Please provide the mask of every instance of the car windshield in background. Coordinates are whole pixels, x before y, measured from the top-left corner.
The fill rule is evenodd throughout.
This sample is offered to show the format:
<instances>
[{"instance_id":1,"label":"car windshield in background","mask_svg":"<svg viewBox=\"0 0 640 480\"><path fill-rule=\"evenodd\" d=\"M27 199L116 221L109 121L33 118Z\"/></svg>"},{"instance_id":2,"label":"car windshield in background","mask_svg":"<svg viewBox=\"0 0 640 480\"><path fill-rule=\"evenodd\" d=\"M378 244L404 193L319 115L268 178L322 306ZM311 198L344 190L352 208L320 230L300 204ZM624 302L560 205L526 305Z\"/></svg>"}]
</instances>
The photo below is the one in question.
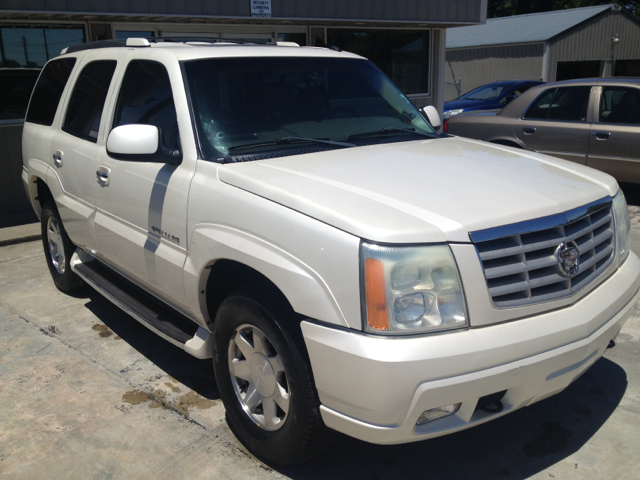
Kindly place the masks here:
<instances>
[{"instance_id":1,"label":"car windshield in background","mask_svg":"<svg viewBox=\"0 0 640 480\"><path fill-rule=\"evenodd\" d=\"M188 61L184 65L202 157L213 160L236 153L252 154L306 147L322 149L349 147L343 142L354 144L373 143L377 137L388 141L391 136L400 140L412 140L429 135L437 136L434 131L409 100L370 61L354 59L283 57L260 57L254 58L222 58ZM331 145L329 141L342 142L343 145Z\"/></svg>"},{"instance_id":2,"label":"car windshield in background","mask_svg":"<svg viewBox=\"0 0 640 480\"><path fill-rule=\"evenodd\" d=\"M459 99L470 100L494 100L498 98L504 90L504 86L484 86L476 89L460 97Z\"/></svg>"}]
</instances>

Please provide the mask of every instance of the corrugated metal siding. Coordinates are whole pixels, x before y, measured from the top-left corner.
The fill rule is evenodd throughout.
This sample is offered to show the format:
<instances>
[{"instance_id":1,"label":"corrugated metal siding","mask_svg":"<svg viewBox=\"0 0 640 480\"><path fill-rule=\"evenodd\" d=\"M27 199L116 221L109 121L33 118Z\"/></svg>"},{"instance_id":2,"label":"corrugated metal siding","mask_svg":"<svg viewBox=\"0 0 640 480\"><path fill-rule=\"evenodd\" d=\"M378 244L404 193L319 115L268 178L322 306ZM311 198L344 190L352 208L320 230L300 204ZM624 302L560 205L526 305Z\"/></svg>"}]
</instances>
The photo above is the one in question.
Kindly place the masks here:
<instances>
[{"instance_id":1,"label":"corrugated metal siding","mask_svg":"<svg viewBox=\"0 0 640 480\"><path fill-rule=\"evenodd\" d=\"M617 32L620 36L620 41L614 48L615 59L640 59L640 24L621 12L611 11L594 20L576 28L570 32L559 37L549 43L549 81L555 81L558 61L570 61L607 60L611 59L611 39Z\"/></svg>"},{"instance_id":2,"label":"corrugated metal siding","mask_svg":"<svg viewBox=\"0 0 640 480\"><path fill-rule=\"evenodd\" d=\"M458 96L457 88L452 84L462 78L462 93L467 92L478 86L501 80L524 79L539 80L542 75L542 63L544 43L474 48L465 49L447 50L445 70L445 101L449 101Z\"/></svg>"},{"instance_id":3,"label":"corrugated metal siding","mask_svg":"<svg viewBox=\"0 0 640 480\"><path fill-rule=\"evenodd\" d=\"M272 16L278 18L332 19L348 20L422 22L478 23L482 21L483 9L483 0L433 0L427 1L403 0L272 0ZM0 10L64 12L126 15L127 14L192 16L207 16L250 17L250 0L113 0L107 1L85 0L0 0Z\"/></svg>"}]
</instances>

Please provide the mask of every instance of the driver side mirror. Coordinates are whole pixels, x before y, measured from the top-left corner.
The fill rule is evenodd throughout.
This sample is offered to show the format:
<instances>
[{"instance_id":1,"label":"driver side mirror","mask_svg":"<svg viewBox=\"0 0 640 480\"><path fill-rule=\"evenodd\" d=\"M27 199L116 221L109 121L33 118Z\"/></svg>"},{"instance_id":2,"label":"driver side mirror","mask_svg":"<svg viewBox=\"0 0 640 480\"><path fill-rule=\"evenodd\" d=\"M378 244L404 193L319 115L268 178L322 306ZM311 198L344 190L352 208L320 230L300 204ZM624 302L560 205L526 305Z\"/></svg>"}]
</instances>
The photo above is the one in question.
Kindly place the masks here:
<instances>
[{"instance_id":1,"label":"driver side mirror","mask_svg":"<svg viewBox=\"0 0 640 480\"><path fill-rule=\"evenodd\" d=\"M430 105L421 108L422 112L423 111L432 127L437 130L441 127L442 121L440 117L438 112L434 106Z\"/></svg>"},{"instance_id":2,"label":"driver side mirror","mask_svg":"<svg viewBox=\"0 0 640 480\"><path fill-rule=\"evenodd\" d=\"M508 104L516 98L517 98L517 95L513 94L512 94L505 96L505 103Z\"/></svg>"},{"instance_id":3,"label":"driver side mirror","mask_svg":"<svg viewBox=\"0 0 640 480\"><path fill-rule=\"evenodd\" d=\"M135 124L117 126L109 134L107 141L107 152L111 157L122 160L137 161L147 161L172 164L176 165L181 162L182 156L179 150L168 149L162 146L161 137L161 131L158 127L151 125Z\"/></svg>"}]
</instances>

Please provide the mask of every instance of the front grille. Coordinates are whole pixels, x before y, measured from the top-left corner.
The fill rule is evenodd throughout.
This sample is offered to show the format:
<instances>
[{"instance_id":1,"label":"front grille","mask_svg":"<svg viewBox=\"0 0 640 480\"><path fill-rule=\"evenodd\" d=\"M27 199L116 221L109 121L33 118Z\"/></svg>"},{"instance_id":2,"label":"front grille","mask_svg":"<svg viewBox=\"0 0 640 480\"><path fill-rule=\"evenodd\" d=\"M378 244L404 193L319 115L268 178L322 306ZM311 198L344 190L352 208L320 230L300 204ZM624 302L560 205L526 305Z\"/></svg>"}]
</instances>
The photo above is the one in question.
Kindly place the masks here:
<instances>
[{"instance_id":1,"label":"front grille","mask_svg":"<svg viewBox=\"0 0 640 480\"><path fill-rule=\"evenodd\" d=\"M550 219L557 221L558 217L568 219L567 223L542 229L474 242L482 264L490 295L496 307L512 307L528 305L563 298L578 292L602 273L613 261L615 248L614 227L610 202L596 202L587 211L583 206L581 211L586 214L577 219L570 212L537 220L538 224L544 225ZM556 250L562 242L574 241L578 245L579 261L579 271L573 278L567 278L559 273ZM471 239L491 237L483 231L471 233ZM518 231L518 224L502 227L504 231ZM523 222L523 226L531 226L533 222Z\"/></svg>"}]
</instances>

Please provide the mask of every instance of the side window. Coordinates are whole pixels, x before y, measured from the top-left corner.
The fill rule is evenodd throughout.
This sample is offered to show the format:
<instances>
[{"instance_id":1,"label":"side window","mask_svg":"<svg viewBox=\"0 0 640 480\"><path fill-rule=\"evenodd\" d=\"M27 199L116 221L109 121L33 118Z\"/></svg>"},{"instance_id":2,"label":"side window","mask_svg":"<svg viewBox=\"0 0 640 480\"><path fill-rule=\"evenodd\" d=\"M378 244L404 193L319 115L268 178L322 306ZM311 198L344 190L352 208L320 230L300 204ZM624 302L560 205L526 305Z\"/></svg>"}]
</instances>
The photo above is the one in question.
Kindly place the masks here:
<instances>
[{"instance_id":1,"label":"side window","mask_svg":"<svg viewBox=\"0 0 640 480\"><path fill-rule=\"evenodd\" d=\"M640 89L628 87L607 87L605 86L601 95L599 119L603 123L626 124L631 124L640 125Z\"/></svg>"},{"instance_id":2,"label":"side window","mask_svg":"<svg viewBox=\"0 0 640 480\"><path fill-rule=\"evenodd\" d=\"M538 97L529 108L523 117L526 119L534 119L564 121L585 122L588 108L591 86L577 86L575 87L565 87L547 90Z\"/></svg>"},{"instance_id":3,"label":"side window","mask_svg":"<svg viewBox=\"0 0 640 480\"><path fill-rule=\"evenodd\" d=\"M59 102L76 60L74 57L68 57L51 61L44 68L35 86L31 99L25 121L48 126L52 125Z\"/></svg>"},{"instance_id":4,"label":"side window","mask_svg":"<svg viewBox=\"0 0 640 480\"><path fill-rule=\"evenodd\" d=\"M157 126L160 131L162 146L167 149L176 150L180 149L176 112L168 73L163 65L154 61L134 60L129 63L122 84L116 109L113 127L130 124L144 124Z\"/></svg>"},{"instance_id":5,"label":"side window","mask_svg":"<svg viewBox=\"0 0 640 480\"><path fill-rule=\"evenodd\" d=\"M556 87L552 89L546 90L536 98L525 113L524 116L525 119L533 119L546 120L550 106L552 105L553 98L557 90Z\"/></svg>"},{"instance_id":6,"label":"side window","mask_svg":"<svg viewBox=\"0 0 640 480\"><path fill-rule=\"evenodd\" d=\"M73 90L62 129L66 132L94 143L97 141L100 122L107 94L116 67L117 61L95 61L87 65L80 74Z\"/></svg>"}]
</instances>

